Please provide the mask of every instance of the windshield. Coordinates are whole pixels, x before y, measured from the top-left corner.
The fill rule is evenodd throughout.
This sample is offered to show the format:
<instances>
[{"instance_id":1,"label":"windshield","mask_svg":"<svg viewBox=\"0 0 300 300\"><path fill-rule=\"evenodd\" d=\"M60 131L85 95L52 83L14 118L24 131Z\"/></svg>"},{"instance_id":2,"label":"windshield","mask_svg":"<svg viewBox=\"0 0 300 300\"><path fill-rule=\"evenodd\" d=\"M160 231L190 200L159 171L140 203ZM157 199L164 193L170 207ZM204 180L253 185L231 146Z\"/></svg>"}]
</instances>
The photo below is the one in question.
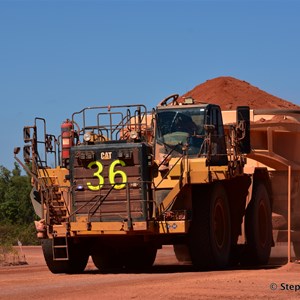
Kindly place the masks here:
<instances>
[{"instance_id":1,"label":"windshield","mask_svg":"<svg viewBox=\"0 0 300 300\"><path fill-rule=\"evenodd\" d=\"M179 145L189 143L188 154L198 154L201 146L203 142L204 132L203 126L204 124L204 115L205 111L204 108L200 108L199 108L176 109L177 108L171 109L158 111L157 122L157 141L161 142L170 147L173 148L178 152L182 153L181 146Z\"/></svg>"}]
</instances>

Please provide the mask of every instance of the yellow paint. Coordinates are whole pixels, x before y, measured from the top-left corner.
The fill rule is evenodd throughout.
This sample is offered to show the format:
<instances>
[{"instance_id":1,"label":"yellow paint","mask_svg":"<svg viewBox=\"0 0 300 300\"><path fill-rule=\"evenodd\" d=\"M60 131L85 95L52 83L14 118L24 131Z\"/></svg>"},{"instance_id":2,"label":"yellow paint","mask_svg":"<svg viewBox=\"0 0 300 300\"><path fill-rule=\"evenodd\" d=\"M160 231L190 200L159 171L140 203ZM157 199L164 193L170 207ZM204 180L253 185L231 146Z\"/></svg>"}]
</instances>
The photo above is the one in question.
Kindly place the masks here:
<instances>
[{"instance_id":1,"label":"yellow paint","mask_svg":"<svg viewBox=\"0 0 300 300\"><path fill-rule=\"evenodd\" d=\"M66 187L70 186L70 184L69 180L66 180L66 175L69 175L69 170L65 168L57 167L55 168L53 168L39 169L38 177L41 178L43 178L43 181L47 180L46 181L47 184L56 185L62 187Z\"/></svg>"}]
</instances>

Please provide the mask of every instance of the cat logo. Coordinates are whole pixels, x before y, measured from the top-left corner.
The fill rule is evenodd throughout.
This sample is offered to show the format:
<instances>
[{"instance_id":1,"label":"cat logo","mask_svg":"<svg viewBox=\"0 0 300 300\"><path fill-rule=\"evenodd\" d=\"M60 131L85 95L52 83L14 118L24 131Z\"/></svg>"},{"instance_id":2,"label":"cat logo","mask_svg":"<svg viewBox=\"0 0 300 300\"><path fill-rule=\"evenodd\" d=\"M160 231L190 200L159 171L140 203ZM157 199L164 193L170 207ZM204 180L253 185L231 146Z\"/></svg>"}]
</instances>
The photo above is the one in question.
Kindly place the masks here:
<instances>
[{"instance_id":1,"label":"cat logo","mask_svg":"<svg viewBox=\"0 0 300 300\"><path fill-rule=\"evenodd\" d=\"M112 152L101 152L100 155L101 160L107 160L111 159L112 155Z\"/></svg>"}]
</instances>

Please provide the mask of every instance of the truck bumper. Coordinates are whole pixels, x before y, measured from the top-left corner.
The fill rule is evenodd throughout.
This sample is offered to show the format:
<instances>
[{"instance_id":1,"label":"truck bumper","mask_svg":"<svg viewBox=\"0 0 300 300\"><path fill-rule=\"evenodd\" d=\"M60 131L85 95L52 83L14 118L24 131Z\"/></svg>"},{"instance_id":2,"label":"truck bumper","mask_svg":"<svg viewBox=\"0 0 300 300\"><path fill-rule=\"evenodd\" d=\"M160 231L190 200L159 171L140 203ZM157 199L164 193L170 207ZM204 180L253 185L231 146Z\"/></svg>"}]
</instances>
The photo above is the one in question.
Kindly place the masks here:
<instances>
[{"instance_id":1,"label":"truck bumper","mask_svg":"<svg viewBox=\"0 0 300 300\"><path fill-rule=\"evenodd\" d=\"M54 237L75 236L90 236L113 235L145 235L184 234L188 233L188 230L190 225L190 221L186 220L173 220L171 221L154 221L132 222L132 226L133 227L129 228L127 222L74 222L66 223L59 225L53 225L51 228L47 227L48 235L53 235Z\"/></svg>"}]
</instances>

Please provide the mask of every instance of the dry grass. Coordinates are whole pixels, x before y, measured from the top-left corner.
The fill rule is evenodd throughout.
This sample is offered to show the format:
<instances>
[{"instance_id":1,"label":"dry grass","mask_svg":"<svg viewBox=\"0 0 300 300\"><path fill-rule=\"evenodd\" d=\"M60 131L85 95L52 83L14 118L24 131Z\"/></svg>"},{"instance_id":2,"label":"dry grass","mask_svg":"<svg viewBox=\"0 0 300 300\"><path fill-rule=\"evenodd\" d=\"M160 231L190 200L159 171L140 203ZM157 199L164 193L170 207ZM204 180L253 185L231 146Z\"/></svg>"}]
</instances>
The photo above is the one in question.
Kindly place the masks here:
<instances>
[{"instance_id":1,"label":"dry grass","mask_svg":"<svg viewBox=\"0 0 300 300\"><path fill-rule=\"evenodd\" d=\"M0 246L0 266L5 266L22 265L27 264L25 256L22 252L22 249L16 250L18 249L11 247L13 246Z\"/></svg>"}]
</instances>

